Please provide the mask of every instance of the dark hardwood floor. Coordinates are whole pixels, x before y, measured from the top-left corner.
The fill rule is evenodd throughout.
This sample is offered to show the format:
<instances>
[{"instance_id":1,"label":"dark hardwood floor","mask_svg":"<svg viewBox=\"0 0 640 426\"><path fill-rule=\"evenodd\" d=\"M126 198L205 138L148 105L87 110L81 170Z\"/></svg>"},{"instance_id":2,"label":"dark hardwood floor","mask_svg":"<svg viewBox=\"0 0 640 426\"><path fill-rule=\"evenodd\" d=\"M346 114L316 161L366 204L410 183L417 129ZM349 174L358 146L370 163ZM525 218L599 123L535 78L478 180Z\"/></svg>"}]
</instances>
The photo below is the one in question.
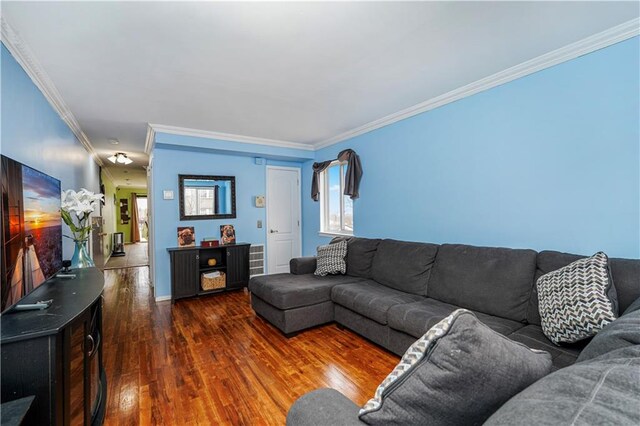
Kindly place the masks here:
<instances>
[{"instance_id":1,"label":"dark hardwood floor","mask_svg":"<svg viewBox=\"0 0 640 426\"><path fill-rule=\"evenodd\" d=\"M240 291L178 302L172 306L170 302L154 303L148 267L105 270L104 332L105 336L104 355L108 384L106 425L164 424L198 425L230 424L263 425L284 424L286 413L293 402L304 393L322 387L330 387L341 391L360 406L372 396L377 386L396 364L399 358L349 331L329 325L306 331L288 340L276 329L255 315L250 307L248 291Z\"/></svg>"}]
</instances>

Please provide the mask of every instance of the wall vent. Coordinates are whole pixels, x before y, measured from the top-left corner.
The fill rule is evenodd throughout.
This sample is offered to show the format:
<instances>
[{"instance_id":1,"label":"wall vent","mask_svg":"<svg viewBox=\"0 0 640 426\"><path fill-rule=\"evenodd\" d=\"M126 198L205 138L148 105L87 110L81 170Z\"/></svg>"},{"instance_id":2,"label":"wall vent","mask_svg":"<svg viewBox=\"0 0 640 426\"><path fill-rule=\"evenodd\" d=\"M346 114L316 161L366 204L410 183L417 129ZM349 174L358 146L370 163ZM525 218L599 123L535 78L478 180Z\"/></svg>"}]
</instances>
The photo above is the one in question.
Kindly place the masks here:
<instances>
[{"instance_id":1,"label":"wall vent","mask_svg":"<svg viewBox=\"0 0 640 426\"><path fill-rule=\"evenodd\" d=\"M265 274L264 255L264 244L254 245L252 244L250 248L250 277L258 276Z\"/></svg>"}]
</instances>

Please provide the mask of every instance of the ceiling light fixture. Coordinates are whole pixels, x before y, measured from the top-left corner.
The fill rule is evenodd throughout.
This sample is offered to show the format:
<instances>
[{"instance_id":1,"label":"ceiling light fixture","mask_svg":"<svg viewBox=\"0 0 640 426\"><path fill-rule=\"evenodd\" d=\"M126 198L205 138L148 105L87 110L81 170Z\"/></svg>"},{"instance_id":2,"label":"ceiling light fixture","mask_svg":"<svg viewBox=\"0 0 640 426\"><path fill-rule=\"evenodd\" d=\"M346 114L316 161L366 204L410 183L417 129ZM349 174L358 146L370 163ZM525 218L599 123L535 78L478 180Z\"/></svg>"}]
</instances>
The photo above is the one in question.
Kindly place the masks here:
<instances>
[{"instance_id":1,"label":"ceiling light fixture","mask_svg":"<svg viewBox=\"0 0 640 426\"><path fill-rule=\"evenodd\" d=\"M115 139L110 139L108 140L110 144L114 145L118 145L119 143L119 141L118 140L114 138Z\"/></svg>"},{"instance_id":2,"label":"ceiling light fixture","mask_svg":"<svg viewBox=\"0 0 640 426\"><path fill-rule=\"evenodd\" d=\"M117 164L115 163L127 165L132 163L133 161L132 160L128 158L126 154L121 152L119 152L110 157L108 157L108 160L115 164Z\"/></svg>"}]
</instances>

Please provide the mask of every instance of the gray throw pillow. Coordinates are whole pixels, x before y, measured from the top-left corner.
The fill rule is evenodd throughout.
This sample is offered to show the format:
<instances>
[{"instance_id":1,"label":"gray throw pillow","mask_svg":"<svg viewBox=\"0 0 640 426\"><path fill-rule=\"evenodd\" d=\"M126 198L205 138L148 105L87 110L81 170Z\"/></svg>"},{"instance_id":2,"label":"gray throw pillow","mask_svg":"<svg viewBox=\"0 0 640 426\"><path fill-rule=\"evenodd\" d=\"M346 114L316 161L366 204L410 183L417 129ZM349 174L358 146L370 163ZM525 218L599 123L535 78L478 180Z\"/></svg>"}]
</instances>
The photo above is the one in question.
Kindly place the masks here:
<instances>
[{"instance_id":1,"label":"gray throw pillow","mask_svg":"<svg viewBox=\"0 0 640 426\"><path fill-rule=\"evenodd\" d=\"M604 327L616 319L617 315L617 298L611 275L607 256L601 251L588 258L580 259L564 267L541 276L537 281L537 289L542 329L546 337L554 343L558 345L562 343L573 343L594 336Z\"/></svg>"},{"instance_id":2,"label":"gray throw pillow","mask_svg":"<svg viewBox=\"0 0 640 426\"><path fill-rule=\"evenodd\" d=\"M589 343L580 354L576 362L583 362L592 359L621 348L640 345L640 310L628 310L621 317L604 327Z\"/></svg>"},{"instance_id":3,"label":"gray throw pillow","mask_svg":"<svg viewBox=\"0 0 640 426\"><path fill-rule=\"evenodd\" d=\"M640 297L638 297L632 304L628 306L623 315L624 315L640 310Z\"/></svg>"},{"instance_id":4,"label":"gray throw pillow","mask_svg":"<svg viewBox=\"0 0 640 426\"><path fill-rule=\"evenodd\" d=\"M557 371L539 380L510 400L488 419L484 426L539 425L579 425L584 426L617 425L640 425L640 344L619 349L588 361L577 363Z\"/></svg>"},{"instance_id":5,"label":"gray throw pillow","mask_svg":"<svg viewBox=\"0 0 640 426\"><path fill-rule=\"evenodd\" d=\"M507 338L492 330L479 321L472 312L460 308L436 325L410 347L395 368L376 390L375 395L360 411L359 418L369 425L422 424L431 426L461 424L469 425L482 424L492 413L513 396L550 372L552 364L551 357L548 353L531 349Z\"/></svg>"},{"instance_id":6,"label":"gray throw pillow","mask_svg":"<svg viewBox=\"0 0 640 426\"><path fill-rule=\"evenodd\" d=\"M347 254L347 241L341 241L334 244L323 245L317 248L317 264L314 274L318 276L325 276L329 274L346 274L346 263L345 258Z\"/></svg>"}]
</instances>

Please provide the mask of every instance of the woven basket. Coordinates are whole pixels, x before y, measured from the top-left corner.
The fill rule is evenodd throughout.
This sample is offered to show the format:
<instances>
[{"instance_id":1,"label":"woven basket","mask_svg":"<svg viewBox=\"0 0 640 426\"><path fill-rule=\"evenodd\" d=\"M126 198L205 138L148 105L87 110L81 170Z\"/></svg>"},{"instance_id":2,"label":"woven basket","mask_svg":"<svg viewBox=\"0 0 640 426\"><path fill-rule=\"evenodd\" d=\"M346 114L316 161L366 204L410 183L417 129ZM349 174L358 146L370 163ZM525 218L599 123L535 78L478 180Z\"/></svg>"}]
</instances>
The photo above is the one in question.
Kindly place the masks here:
<instances>
[{"instance_id":1,"label":"woven basket","mask_svg":"<svg viewBox=\"0 0 640 426\"><path fill-rule=\"evenodd\" d=\"M201 286L204 291L225 288L226 286L226 276L224 272L220 272L220 276L213 278L207 278L204 273L201 276Z\"/></svg>"}]
</instances>

